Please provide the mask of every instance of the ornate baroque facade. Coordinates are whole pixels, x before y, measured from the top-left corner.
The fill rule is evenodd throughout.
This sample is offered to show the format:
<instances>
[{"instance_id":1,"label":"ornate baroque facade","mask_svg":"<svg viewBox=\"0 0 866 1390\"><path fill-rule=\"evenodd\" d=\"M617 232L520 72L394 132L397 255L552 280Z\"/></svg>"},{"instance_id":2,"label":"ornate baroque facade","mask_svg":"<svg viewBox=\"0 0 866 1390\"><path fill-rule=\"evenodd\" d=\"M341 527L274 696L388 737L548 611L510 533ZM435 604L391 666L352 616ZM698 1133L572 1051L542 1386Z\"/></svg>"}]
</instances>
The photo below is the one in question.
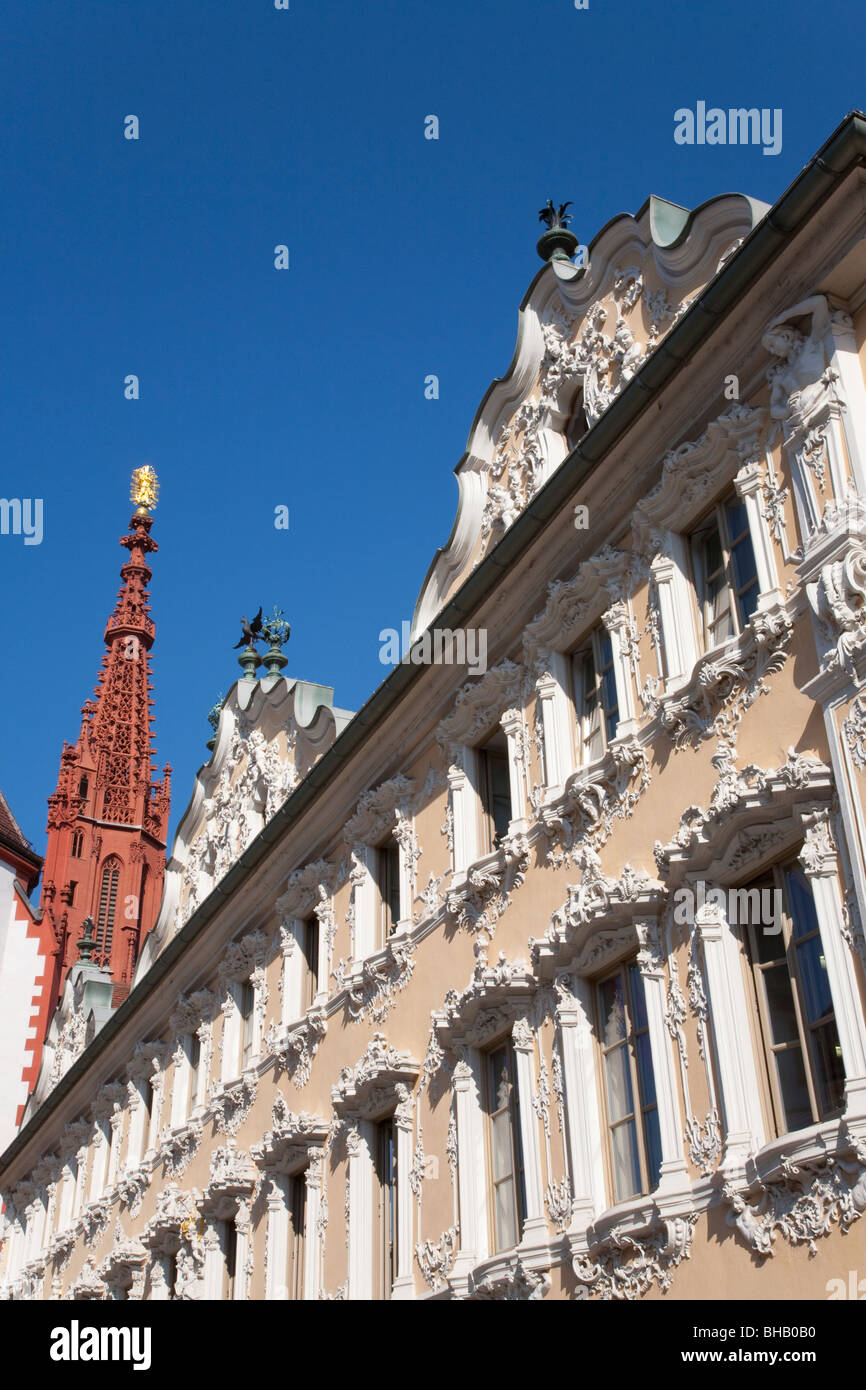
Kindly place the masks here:
<instances>
[{"instance_id":1,"label":"ornate baroque facade","mask_svg":"<svg viewBox=\"0 0 866 1390\"><path fill-rule=\"evenodd\" d=\"M6 1221L0 1276L6 1298L443 1299L818 1298L866 1249L866 1016L864 1008L866 673L866 121L850 116L772 211L741 196L718 197L690 214L652 198L636 217L617 217L592 241L586 270L558 258L545 263L524 299L515 362L486 397L459 468L459 516L420 596L414 627L487 628L490 669L467 683L449 666L399 666L356 719L331 707L329 691L271 675L240 680L223 705L214 749L177 834L158 919L137 963L135 986L2 1158Z\"/></svg>"}]
</instances>

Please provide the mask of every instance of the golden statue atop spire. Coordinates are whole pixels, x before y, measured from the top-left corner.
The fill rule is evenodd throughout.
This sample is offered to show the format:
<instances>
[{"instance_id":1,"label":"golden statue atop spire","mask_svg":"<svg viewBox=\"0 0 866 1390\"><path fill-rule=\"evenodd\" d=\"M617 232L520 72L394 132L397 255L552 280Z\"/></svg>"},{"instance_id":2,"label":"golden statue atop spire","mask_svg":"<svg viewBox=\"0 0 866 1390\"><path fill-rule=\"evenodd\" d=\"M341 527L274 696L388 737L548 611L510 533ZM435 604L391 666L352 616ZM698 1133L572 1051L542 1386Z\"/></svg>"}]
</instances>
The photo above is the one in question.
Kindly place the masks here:
<instances>
[{"instance_id":1,"label":"golden statue atop spire","mask_svg":"<svg viewBox=\"0 0 866 1390\"><path fill-rule=\"evenodd\" d=\"M156 506L159 494L159 484L156 472L150 464L135 469L132 474L132 481L130 495L130 500L137 505L137 512L145 514L151 512Z\"/></svg>"}]
</instances>

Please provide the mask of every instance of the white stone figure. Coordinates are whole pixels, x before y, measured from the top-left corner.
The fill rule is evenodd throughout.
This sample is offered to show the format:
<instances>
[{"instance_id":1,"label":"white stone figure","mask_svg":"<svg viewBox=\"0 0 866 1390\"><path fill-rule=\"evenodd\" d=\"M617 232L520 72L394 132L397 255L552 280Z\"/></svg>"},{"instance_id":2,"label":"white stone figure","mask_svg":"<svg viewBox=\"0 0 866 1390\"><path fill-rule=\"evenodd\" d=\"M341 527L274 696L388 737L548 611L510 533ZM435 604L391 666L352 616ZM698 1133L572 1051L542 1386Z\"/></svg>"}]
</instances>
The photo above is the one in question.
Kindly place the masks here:
<instances>
[{"instance_id":1,"label":"white stone figure","mask_svg":"<svg viewBox=\"0 0 866 1390\"><path fill-rule=\"evenodd\" d=\"M767 372L771 387L771 415L777 419L791 419L795 424L805 421L819 400L823 398L830 383L825 378L827 363L825 340L831 321L829 306L824 295L815 295L786 310L773 319L764 334L762 342L765 349L782 360ZM792 326L790 321L811 314L811 327L808 337Z\"/></svg>"}]
</instances>

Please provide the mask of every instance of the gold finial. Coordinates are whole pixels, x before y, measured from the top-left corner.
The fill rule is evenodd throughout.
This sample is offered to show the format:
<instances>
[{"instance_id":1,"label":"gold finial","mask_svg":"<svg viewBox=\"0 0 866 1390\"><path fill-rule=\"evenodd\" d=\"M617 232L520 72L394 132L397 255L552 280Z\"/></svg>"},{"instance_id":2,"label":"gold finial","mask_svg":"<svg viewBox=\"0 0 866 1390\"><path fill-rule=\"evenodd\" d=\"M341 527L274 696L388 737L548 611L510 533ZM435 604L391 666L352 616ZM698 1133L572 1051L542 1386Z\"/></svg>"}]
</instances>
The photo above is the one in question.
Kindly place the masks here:
<instances>
[{"instance_id":1,"label":"gold finial","mask_svg":"<svg viewBox=\"0 0 866 1390\"><path fill-rule=\"evenodd\" d=\"M159 493L159 484L156 472L151 465L145 465L133 470L130 497L132 502L137 504L137 511L145 513L153 510L157 504Z\"/></svg>"}]
</instances>

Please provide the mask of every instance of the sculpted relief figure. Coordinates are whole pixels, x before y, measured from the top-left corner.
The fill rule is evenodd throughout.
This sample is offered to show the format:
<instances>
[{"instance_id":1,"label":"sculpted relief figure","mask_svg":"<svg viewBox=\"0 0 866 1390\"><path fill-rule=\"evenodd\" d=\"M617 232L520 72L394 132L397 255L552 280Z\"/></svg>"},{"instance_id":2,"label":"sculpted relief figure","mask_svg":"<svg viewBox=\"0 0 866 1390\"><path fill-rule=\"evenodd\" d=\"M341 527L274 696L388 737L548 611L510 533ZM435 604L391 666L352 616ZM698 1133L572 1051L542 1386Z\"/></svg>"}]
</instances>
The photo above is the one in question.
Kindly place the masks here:
<instances>
[{"instance_id":1,"label":"sculpted relief figure","mask_svg":"<svg viewBox=\"0 0 866 1390\"><path fill-rule=\"evenodd\" d=\"M761 341L765 349L781 360L769 369L768 378L771 388L771 413L774 419L789 419L794 426L806 420L818 402L823 399L830 383L826 377L827 359L825 340L831 321L830 310L824 295L815 295L803 301L773 318ZM792 325L791 321L808 315L812 317L808 336Z\"/></svg>"}]
</instances>

